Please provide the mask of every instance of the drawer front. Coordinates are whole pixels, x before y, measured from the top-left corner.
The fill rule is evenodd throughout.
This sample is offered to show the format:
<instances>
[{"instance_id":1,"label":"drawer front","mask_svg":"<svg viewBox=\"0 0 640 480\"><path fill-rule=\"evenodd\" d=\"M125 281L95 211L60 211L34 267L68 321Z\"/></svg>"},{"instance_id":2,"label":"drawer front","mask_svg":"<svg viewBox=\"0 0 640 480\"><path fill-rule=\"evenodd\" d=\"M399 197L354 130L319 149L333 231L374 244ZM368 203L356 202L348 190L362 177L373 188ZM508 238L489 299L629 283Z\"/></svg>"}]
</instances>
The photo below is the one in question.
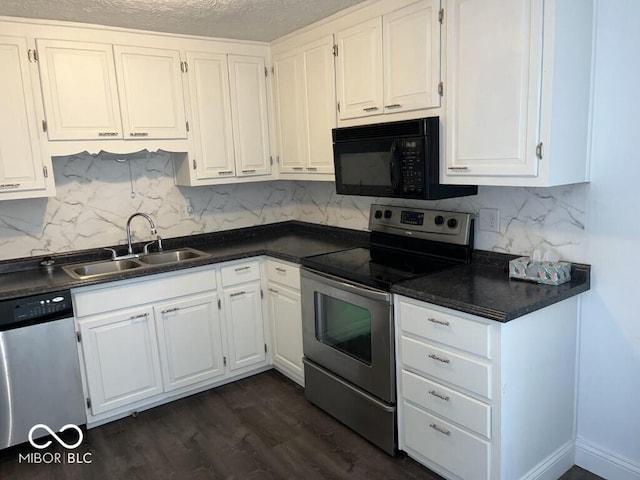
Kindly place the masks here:
<instances>
[{"instance_id":1,"label":"drawer front","mask_svg":"<svg viewBox=\"0 0 640 480\"><path fill-rule=\"evenodd\" d=\"M401 357L403 365L476 393L490 399L490 382L491 366L481 361L470 358L457 353L403 336L400 341L402 350Z\"/></svg>"},{"instance_id":2,"label":"drawer front","mask_svg":"<svg viewBox=\"0 0 640 480\"><path fill-rule=\"evenodd\" d=\"M463 479L484 480L489 478L489 464L490 446L489 442L480 439L434 416L429 413L403 401L403 421L405 445Z\"/></svg>"},{"instance_id":3,"label":"drawer front","mask_svg":"<svg viewBox=\"0 0 640 480\"><path fill-rule=\"evenodd\" d=\"M441 343L485 357L490 359L490 339L489 335L490 325L465 319L454 315L404 301L400 301L400 326L402 331Z\"/></svg>"},{"instance_id":4,"label":"drawer front","mask_svg":"<svg viewBox=\"0 0 640 480\"><path fill-rule=\"evenodd\" d=\"M227 266L221 268L222 283L224 287L252 281L260 279L260 270L258 261L253 261L249 262L245 262Z\"/></svg>"},{"instance_id":5,"label":"drawer front","mask_svg":"<svg viewBox=\"0 0 640 480\"><path fill-rule=\"evenodd\" d=\"M268 280L279 283L299 291L300 289L300 275L298 266L293 265L268 259L265 263L266 276Z\"/></svg>"},{"instance_id":6,"label":"drawer front","mask_svg":"<svg viewBox=\"0 0 640 480\"><path fill-rule=\"evenodd\" d=\"M491 407L487 404L439 384L404 370L401 375L402 387L401 394L403 398L449 419L487 438L491 436L490 427Z\"/></svg>"}]
</instances>

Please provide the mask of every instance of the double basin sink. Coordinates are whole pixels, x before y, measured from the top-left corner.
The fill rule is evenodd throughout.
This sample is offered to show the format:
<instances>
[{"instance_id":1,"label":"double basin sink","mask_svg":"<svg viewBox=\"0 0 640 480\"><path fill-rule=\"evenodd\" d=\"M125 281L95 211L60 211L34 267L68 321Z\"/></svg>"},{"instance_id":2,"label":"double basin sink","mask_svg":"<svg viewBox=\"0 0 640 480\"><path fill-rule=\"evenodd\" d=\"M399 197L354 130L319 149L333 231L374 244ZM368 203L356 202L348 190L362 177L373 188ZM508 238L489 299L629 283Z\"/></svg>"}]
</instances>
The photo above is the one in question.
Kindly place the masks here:
<instances>
[{"instance_id":1,"label":"double basin sink","mask_svg":"<svg viewBox=\"0 0 640 480\"><path fill-rule=\"evenodd\" d=\"M86 280L120 273L131 270L155 266L170 264L174 264L190 260L209 257L206 253L190 248L180 248L182 249L171 250L154 253L145 254L133 259L123 259L107 260L77 264L62 266L63 270L69 275L74 278L82 280Z\"/></svg>"}]
</instances>

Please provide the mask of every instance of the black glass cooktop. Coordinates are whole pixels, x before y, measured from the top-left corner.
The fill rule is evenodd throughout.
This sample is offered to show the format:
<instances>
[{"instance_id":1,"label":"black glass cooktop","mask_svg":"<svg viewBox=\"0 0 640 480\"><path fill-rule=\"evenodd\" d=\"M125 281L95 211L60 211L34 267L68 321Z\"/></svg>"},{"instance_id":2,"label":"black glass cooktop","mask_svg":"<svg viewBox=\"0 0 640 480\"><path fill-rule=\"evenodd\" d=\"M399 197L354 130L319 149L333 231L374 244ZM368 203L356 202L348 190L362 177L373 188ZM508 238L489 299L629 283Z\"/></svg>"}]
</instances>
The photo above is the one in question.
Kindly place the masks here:
<instances>
[{"instance_id":1,"label":"black glass cooktop","mask_svg":"<svg viewBox=\"0 0 640 480\"><path fill-rule=\"evenodd\" d=\"M450 268L460 263L430 256L383 248L353 248L345 250L302 258L301 264L304 266L352 281L388 291L392 284L418 276Z\"/></svg>"}]
</instances>

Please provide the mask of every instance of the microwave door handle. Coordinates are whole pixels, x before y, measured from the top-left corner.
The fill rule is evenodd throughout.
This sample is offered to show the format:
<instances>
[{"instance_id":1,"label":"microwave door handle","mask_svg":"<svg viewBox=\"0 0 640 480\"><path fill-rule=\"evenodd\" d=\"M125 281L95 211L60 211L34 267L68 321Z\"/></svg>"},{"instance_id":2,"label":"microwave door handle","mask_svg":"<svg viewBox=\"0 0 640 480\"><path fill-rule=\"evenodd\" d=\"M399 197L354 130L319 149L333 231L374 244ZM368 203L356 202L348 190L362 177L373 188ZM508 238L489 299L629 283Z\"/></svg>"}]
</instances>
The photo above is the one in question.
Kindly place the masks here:
<instances>
[{"instance_id":1,"label":"microwave door handle","mask_svg":"<svg viewBox=\"0 0 640 480\"><path fill-rule=\"evenodd\" d=\"M396 176L397 156L398 140L396 139L393 143L391 147L390 154L390 176L392 189L394 193L398 193L399 187Z\"/></svg>"}]
</instances>

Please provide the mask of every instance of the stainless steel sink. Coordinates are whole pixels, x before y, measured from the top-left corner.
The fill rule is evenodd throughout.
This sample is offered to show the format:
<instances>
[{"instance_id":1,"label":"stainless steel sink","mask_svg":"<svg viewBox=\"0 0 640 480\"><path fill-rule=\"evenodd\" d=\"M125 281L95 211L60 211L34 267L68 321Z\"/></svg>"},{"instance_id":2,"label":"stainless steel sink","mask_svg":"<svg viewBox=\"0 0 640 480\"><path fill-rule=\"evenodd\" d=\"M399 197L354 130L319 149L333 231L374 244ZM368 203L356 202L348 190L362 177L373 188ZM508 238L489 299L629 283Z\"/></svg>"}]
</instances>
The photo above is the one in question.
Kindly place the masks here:
<instances>
[{"instance_id":1,"label":"stainless steel sink","mask_svg":"<svg viewBox=\"0 0 640 480\"><path fill-rule=\"evenodd\" d=\"M180 262L182 261L205 257L209 255L202 252L189 248L184 248L182 249L172 250L149 254L141 257L138 260L142 263L149 265L156 265Z\"/></svg>"},{"instance_id":2,"label":"stainless steel sink","mask_svg":"<svg viewBox=\"0 0 640 480\"><path fill-rule=\"evenodd\" d=\"M71 276L82 280L96 277L118 273L125 271L143 267L139 262L132 260L110 260L108 261L93 262L83 264L63 266L64 271Z\"/></svg>"}]
</instances>

